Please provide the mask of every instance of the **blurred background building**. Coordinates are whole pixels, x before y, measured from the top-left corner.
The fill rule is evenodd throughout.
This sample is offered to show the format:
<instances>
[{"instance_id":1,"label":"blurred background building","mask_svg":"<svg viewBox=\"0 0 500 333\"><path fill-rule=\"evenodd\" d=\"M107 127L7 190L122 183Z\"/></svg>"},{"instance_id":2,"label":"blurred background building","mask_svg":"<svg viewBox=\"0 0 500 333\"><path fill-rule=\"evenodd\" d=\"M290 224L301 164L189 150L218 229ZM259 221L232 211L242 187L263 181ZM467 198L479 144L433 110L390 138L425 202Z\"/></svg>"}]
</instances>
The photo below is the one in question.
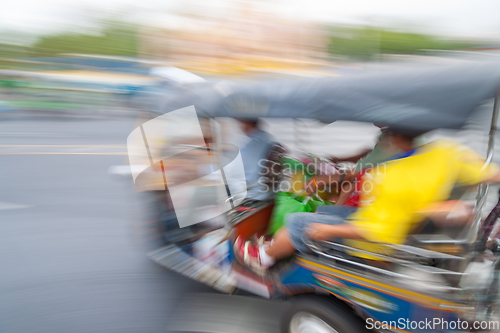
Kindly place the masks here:
<instances>
[{"instance_id":1,"label":"blurred background building","mask_svg":"<svg viewBox=\"0 0 500 333\"><path fill-rule=\"evenodd\" d=\"M245 3L236 3L226 16L205 16L201 14L187 13L177 16L176 25L167 29L161 29L149 27L142 29L139 34L141 42L140 53L145 56L168 60L196 69L217 73L234 73L261 68L275 69L299 66L305 63L320 62L328 59L327 49L328 39L320 24L303 20L293 20L260 10L256 7Z\"/></svg>"},{"instance_id":2,"label":"blurred background building","mask_svg":"<svg viewBox=\"0 0 500 333\"><path fill-rule=\"evenodd\" d=\"M499 36L491 32L472 36L445 35L398 21L383 26L384 20L375 16L361 19L356 23L341 23L315 19L310 15L291 14L287 4L277 2L271 5L258 1L222 1L210 5L191 1L157 9L150 3L118 6L113 9L98 9L103 5L93 4L86 7L83 3L74 7L53 7L62 11L68 10L75 22L65 24L72 29L68 31L61 28L45 29L43 25L24 19L30 28L16 29L5 23L0 40L0 98L2 111L94 112L101 113L134 112L136 96L142 93L156 91L162 80L150 69L157 67L174 66L198 74L209 79L242 79L267 76L310 77L340 75L360 69L370 63L419 57L442 56L450 52L496 52ZM58 26L57 15L41 16L49 26ZM28 6L25 10L18 8L20 17L32 10ZM304 3L304 12L310 8Z\"/></svg>"},{"instance_id":3,"label":"blurred background building","mask_svg":"<svg viewBox=\"0 0 500 333\"><path fill-rule=\"evenodd\" d=\"M110 167L127 163L126 137L142 120L152 118L160 110L157 101L169 93L207 81L318 77L356 74L364 69L410 59L428 62L448 63L466 56L497 56L500 45L499 2L495 0L474 1L426 0L411 2L384 0L325 1L321 0L262 1L136 0L3 0L0 12L0 178L0 254L2 297L0 301L0 332L164 332L168 331L257 332L277 332L279 311L274 303L235 296L213 295L207 288L153 266L139 248L134 226L149 212L146 205L139 205L130 181L118 182L107 174ZM296 120L265 120L262 126L293 151L308 150L315 153L343 155L374 144L378 131L374 126L338 122L326 127L316 122ZM490 118L487 114L465 133L456 136L483 152L487 142L483 132Z\"/></svg>"}]
</instances>

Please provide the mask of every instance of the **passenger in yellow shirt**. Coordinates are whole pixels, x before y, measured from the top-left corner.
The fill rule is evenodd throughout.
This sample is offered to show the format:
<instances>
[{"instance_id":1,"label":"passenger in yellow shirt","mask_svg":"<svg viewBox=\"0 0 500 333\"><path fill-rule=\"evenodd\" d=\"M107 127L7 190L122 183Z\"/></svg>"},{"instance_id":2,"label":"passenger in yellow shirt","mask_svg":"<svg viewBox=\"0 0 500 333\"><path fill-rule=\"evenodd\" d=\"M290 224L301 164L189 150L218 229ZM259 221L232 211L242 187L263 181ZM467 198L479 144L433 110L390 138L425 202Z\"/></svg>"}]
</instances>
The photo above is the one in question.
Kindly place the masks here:
<instances>
[{"instance_id":1,"label":"passenger in yellow shirt","mask_svg":"<svg viewBox=\"0 0 500 333\"><path fill-rule=\"evenodd\" d=\"M500 182L500 171L494 163L484 167L484 160L472 150L450 140L438 140L380 165L371 172L370 181L364 181L370 188L364 189L360 208L346 219L338 216L307 213L289 214L286 227L278 232L269 247L258 247L241 239L237 239L234 245L235 254L243 262L255 270L261 272L273 265L275 261L292 255L296 250L308 251L303 239L324 240L333 240L337 242L344 242L353 247L375 252L378 247L372 243L404 244L407 236L425 217L444 216L457 209L467 212L467 207L461 201L443 202L449 198L452 189L455 184L469 186L485 182ZM450 223L445 218L441 223ZM465 218L471 214L462 214ZM409 150L402 146L402 151Z\"/></svg>"}]
</instances>

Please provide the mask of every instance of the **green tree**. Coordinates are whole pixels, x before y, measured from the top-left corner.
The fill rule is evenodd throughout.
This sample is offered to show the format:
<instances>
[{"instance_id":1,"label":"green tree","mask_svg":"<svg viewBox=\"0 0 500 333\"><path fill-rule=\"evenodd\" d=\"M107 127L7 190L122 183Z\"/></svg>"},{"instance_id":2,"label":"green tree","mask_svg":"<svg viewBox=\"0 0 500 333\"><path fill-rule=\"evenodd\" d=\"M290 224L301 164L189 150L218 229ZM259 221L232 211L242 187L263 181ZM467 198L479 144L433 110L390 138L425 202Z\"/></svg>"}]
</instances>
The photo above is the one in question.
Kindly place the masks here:
<instances>
[{"instance_id":1,"label":"green tree","mask_svg":"<svg viewBox=\"0 0 500 333\"><path fill-rule=\"evenodd\" d=\"M41 55L53 55L61 53L71 53L94 54L124 56L133 56L137 55L138 43L136 35L136 27L122 23L115 22L106 24L99 35L65 33L46 36L41 38L34 44L33 48Z\"/></svg>"},{"instance_id":2,"label":"green tree","mask_svg":"<svg viewBox=\"0 0 500 333\"><path fill-rule=\"evenodd\" d=\"M369 60L379 54L415 54L420 53L424 50L445 50L462 49L476 45L470 42L443 40L433 36L415 33L401 32L381 28L366 26L368 27L332 27L329 40L328 49L329 53L333 56L338 56L358 60Z\"/></svg>"}]
</instances>

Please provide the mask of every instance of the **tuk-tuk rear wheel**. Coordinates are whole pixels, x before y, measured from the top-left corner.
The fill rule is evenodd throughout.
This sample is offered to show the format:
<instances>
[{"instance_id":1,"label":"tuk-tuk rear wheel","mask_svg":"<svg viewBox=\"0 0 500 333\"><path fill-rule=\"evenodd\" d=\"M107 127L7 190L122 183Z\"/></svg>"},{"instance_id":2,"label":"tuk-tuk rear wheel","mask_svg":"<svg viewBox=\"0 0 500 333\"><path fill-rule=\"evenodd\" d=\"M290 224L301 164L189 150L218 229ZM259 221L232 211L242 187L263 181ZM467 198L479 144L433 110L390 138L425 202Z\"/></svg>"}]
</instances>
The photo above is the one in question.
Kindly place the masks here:
<instances>
[{"instance_id":1,"label":"tuk-tuk rear wheel","mask_svg":"<svg viewBox=\"0 0 500 333\"><path fill-rule=\"evenodd\" d=\"M307 332L324 333L339 333L338 331L320 318L310 313L304 312L299 312L294 314L290 321L289 328L289 333L303 333Z\"/></svg>"},{"instance_id":2,"label":"tuk-tuk rear wheel","mask_svg":"<svg viewBox=\"0 0 500 333\"><path fill-rule=\"evenodd\" d=\"M350 333L355 332L357 333L368 332L364 326L362 320L351 311L347 306L320 296L309 296L305 297L298 297L293 303L291 307L282 319L281 326L282 333Z\"/></svg>"}]
</instances>

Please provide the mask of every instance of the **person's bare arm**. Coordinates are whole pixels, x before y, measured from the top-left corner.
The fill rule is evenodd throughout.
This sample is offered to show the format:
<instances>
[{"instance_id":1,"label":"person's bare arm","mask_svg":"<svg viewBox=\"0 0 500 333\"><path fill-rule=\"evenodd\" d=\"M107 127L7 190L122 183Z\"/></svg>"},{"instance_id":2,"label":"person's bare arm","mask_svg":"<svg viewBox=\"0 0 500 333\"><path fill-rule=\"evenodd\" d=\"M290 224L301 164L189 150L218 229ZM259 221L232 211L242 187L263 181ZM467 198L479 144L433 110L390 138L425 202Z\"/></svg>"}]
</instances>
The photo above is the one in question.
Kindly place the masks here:
<instances>
[{"instance_id":1,"label":"person's bare arm","mask_svg":"<svg viewBox=\"0 0 500 333\"><path fill-rule=\"evenodd\" d=\"M494 176L487 181L487 183L500 183L500 169Z\"/></svg>"},{"instance_id":2,"label":"person's bare arm","mask_svg":"<svg viewBox=\"0 0 500 333\"><path fill-rule=\"evenodd\" d=\"M471 221L473 210L471 206L460 200L451 200L449 201L439 202L427 206L417 211L417 213L425 216L431 219L438 225L444 226L451 225L462 225L467 223Z\"/></svg>"},{"instance_id":3,"label":"person's bare arm","mask_svg":"<svg viewBox=\"0 0 500 333\"><path fill-rule=\"evenodd\" d=\"M355 190L355 186L349 186L349 187L346 191L342 190L339 196L337 201L335 203L336 206L344 205L351 194Z\"/></svg>"},{"instance_id":4,"label":"person's bare arm","mask_svg":"<svg viewBox=\"0 0 500 333\"><path fill-rule=\"evenodd\" d=\"M437 225L460 225L465 224L471 221L472 212L472 208L464 202L459 200L455 200L451 201L446 201L433 204L427 206L416 212L432 219ZM311 223L306 231L306 235L314 240L321 241L335 238L358 239L365 239L354 226L345 224L341 225L330 225L318 223Z\"/></svg>"},{"instance_id":5,"label":"person's bare arm","mask_svg":"<svg viewBox=\"0 0 500 333\"><path fill-rule=\"evenodd\" d=\"M471 219L473 212L473 208L460 200L450 200L432 204L420 209L417 213L421 214L431 219L439 225L464 224L471 221ZM500 169L491 178L486 181L486 183L500 183Z\"/></svg>"}]
</instances>

